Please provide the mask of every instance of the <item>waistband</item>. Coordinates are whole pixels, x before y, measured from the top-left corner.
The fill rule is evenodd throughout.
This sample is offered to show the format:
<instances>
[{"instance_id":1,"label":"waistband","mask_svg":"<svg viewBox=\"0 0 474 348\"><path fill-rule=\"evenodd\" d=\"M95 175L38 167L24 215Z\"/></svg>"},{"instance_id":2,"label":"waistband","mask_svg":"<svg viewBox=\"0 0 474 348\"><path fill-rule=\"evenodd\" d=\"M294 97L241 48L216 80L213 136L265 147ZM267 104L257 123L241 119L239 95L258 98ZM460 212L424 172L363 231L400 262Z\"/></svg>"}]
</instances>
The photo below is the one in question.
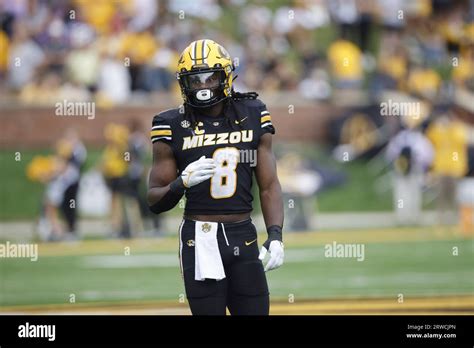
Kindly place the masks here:
<instances>
[{"instance_id":1,"label":"waistband","mask_svg":"<svg viewBox=\"0 0 474 348\"><path fill-rule=\"evenodd\" d=\"M252 223L252 219L250 218L244 220L235 222L216 222L219 226L224 225L225 228L233 228L245 226ZM183 220L185 224L190 224L188 223L195 225L193 224L197 221L185 218ZM206 221L202 221L200 222L204 222Z\"/></svg>"}]
</instances>

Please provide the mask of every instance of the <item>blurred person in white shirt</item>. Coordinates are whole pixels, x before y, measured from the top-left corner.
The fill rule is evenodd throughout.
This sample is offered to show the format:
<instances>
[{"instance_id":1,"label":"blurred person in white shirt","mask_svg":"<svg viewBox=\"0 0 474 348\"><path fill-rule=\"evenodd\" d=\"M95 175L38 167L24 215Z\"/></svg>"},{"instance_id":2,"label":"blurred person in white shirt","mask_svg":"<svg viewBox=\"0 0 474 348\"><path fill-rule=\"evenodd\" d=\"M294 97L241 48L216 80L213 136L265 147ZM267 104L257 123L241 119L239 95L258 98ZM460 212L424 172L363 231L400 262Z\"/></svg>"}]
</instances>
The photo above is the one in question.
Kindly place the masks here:
<instances>
[{"instance_id":1,"label":"blurred person in white shirt","mask_svg":"<svg viewBox=\"0 0 474 348\"><path fill-rule=\"evenodd\" d=\"M8 81L10 87L16 90L19 90L33 80L37 69L46 62L46 56L41 47L34 42L25 24L18 20L14 25L13 38L9 50Z\"/></svg>"},{"instance_id":2,"label":"blurred person in white shirt","mask_svg":"<svg viewBox=\"0 0 474 348\"><path fill-rule=\"evenodd\" d=\"M98 83L97 83L99 98L102 102L114 104L123 104L130 98L131 92L131 79L128 71L123 62L116 58L112 52L107 52L102 55L98 76Z\"/></svg>"},{"instance_id":3,"label":"blurred person in white shirt","mask_svg":"<svg viewBox=\"0 0 474 348\"><path fill-rule=\"evenodd\" d=\"M71 26L71 41L72 49L70 50L65 62L65 66L68 78L74 83L87 87L90 91L94 91L96 87L99 68L100 66L100 57L98 48L94 47L93 44L95 37L94 30L88 25L84 23L78 23Z\"/></svg>"},{"instance_id":4,"label":"blurred person in white shirt","mask_svg":"<svg viewBox=\"0 0 474 348\"><path fill-rule=\"evenodd\" d=\"M428 114L428 109L425 109L425 114L414 117L410 115L401 115L403 128L389 141L386 151L386 157L387 161L393 164L393 202L397 220L399 224L413 225L418 223L422 212L422 190L424 182L424 177L432 162L434 157L434 149L431 143L421 130L421 124Z\"/></svg>"}]
</instances>

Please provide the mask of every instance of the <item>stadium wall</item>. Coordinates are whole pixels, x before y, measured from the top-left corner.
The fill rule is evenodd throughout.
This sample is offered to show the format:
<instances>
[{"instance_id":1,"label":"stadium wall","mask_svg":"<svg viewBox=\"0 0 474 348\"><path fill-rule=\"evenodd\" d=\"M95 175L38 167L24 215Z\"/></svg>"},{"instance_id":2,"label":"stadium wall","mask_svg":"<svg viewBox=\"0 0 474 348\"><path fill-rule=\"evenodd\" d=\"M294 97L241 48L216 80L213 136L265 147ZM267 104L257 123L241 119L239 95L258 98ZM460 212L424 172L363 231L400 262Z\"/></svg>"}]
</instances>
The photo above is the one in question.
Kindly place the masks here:
<instances>
[{"instance_id":1,"label":"stadium wall","mask_svg":"<svg viewBox=\"0 0 474 348\"><path fill-rule=\"evenodd\" d=\"M5 149L34 148L46 148L52 146L68 128L74 128L88 146L102 146L104 142L103 129L106 124L112 122L127 124L133 119L138 119L146 133L151 126L152 117L161 110L169 108L164 106L128 106L105 109L96 109L94 119L90 116L57 116L55 107L45 107L3 106L0 112L1 132L1 147ZM311 104L294 107L294 113L290 113L288 106L277 106L273 107L267 102L272 115L272 119L277 130L277 142L297 141L302 142L324 142L327 138L326 124L332 115L338 114L334 107L327 104Z\"/></svg>"}]
</instances>

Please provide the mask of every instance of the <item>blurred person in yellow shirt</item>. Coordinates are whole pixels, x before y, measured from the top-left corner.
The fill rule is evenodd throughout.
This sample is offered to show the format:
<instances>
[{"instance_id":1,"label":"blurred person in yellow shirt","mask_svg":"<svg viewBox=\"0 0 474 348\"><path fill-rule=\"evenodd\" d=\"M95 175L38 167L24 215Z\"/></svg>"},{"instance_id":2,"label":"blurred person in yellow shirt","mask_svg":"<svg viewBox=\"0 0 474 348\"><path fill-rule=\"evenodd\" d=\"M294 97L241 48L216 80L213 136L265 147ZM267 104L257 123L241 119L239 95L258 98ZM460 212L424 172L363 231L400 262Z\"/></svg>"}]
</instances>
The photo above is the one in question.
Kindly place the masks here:
<instances>
[{"instance_id":1,"label":"blurred person in yellow shirt","mask_svg":"<svg viewBox=\"0 0 474 348\"><path fill-rule=\"evenodd\" d=\"M4 76L2 75L6 72L8 65L8 56L9 40L7 35L4 31L0 30L0 76Z\"/></svg>"},{"instance_id":2,"label":"blurred person in yellow shirt","mask_svg":"<svg viewBox=\"0 0 474 348\"><path fill-rule=\"evenodd\" d=\"M126 32L123 36L120 45L119 51L120 55L124 58L129 58L131 63L139 65L147 63L153 56L157 48L156 42L153 36L150 31L146 30L141 32Z\"/></svg>"},{"instance_id":3,"label":"blurred person in yellow shirt","mask_svg":"<svg viewBox=\"0 0 474 348\"><path fill-rule=\"evenodd\" d=\"M461 120L466 122L462 123L464 130L461 136L466 138L466 150L464 155L467 163L463 166L462 171L467 171L464 176L459 178L457 187L456 198L460 209L459 222L461 231L466 235L474 236L474 126L473 122L474 118L474 94L472 90L460 87L456 87L454 95L454 99L453 114Z\"/></svg>"},{"instance_id":4,"label":"blurred person in yellow shirt","mask_svg":"<svg viewBox=\"0 0 474 348\"><path fill-rule=\"evenodd\" d=\"M379 60L379 71L384 73L395 81L397 87L401 86L403 80L406 76L407 72L407 62L406 55L402 52L394 52L390 55L382 55Z\"/></svg>"},{"instance_id":5,"label":"blurred person in yellow shirt","mask_svg":"<svg viewBox=\"0 0 474 348\"><path fill-rule=\"evenodd\" d=\"M374 75L370 82L370 91L372 96L376 98L386 90L403 90L406 83L408 68L408 55L406 49L402 43L400 34L395 31L388 31L381 36L380 47L377 59L377 67Z\"/></svg>"},{"instance_id":6,"label":"blurred person in yellow shirt","mask_svg":"<svg viewBox=\"0 0 474 348\"><path fill-rule=\"evenodd\" d=\"M420 66L415 66L410 69L407 82L407 88L410 93L414 95L422 97L424 99L435 100L440 90L442 80L438 73L434 70L428 67Z\"/></svg>"},{"instance_id":7,"label":"blurred person in yellow shirt","mask_svg":"<svg viewBox=\"0 0 474 348\"><path fill-rule=\"evenodd\" d=\"M460 87L466 87L469 82L474 81L474 46L473 46L459 57L456 65L453 65L452 76L453 81Z\"/></svg>"},{"instance_id":8,"label":"blurred person in yellow shirt","mask_svg":"<svg viewBox=\"0 0 474 348\"><path fill-rule=\"evenodd\" d=\"M140 32L125 32L122 37L119 45L118 54L125 63L125 64L129 69L131 80L131 86L132 90L143 89L143 75L145 71L144 69L145 65L151 62L157 49L157 44L155 38L149 30L145 30Z\"/></svg>"},{"instance_id":9,"label":"blurred person in yellow shirt","mask_svg":"<svg viewBox=\"0 0 474 348\"><path fill-rule=\"evenodd\" d=\"M429 126L426 133L428 139L432 142L435 152L432 168L432 174L438 179L439 187L438 209L441 224L452 224L455 220L455 212L457 211L456 196L456 189L459 179L466 175L468 168L468 159L467 155L468 143L468 130L465 124L456 118L455 112L451 109L448 113L440 117Z\"/></svg>"},{"instance_id":10,"label":"blurred person in yellow shirt","mask_svg":"<svg viewBox=\"0 0 474 348\"><path fill-rule=\"evenodd\" d=\"M143 69L143 76L142 83L145 90L153 92L172 92L175 86L174 82L176 78L175 75L175 63L179 58L179 54L175 51L162 44L159 44L153 56Z\"/></svg>"},{"instance_id":11,"label":"blurred person in yellow shirt","mask_svg":"<svg viewBox=\"0 0 474 348\"><path fill-rule=\"evenodd\" d=\"M449 116L444 116L440 118L428 127L427 135L437 151L436 152L432 168L433 173L444 176L448 176L456 178L464 176L467 171L467 147L468 135L466 125L449 114Z\"/></svg>"},{"instance_id":12,"label":"blurred person in yellow shirt","mask_svg":"<svg viewBox=\"0 0 474 348\"><path fill-rule=\"evenodd\" d=\"M111 1L107 0L96 0L92 1L88 0L78 0L74 1L76 5L80 11L81 17L94 28L97 32L102 34L110 32L113 18L116 13L118 3L123 2L118 0Z\"/></svg>"},{"instance_id":13,"label":"blurred person in yellow shirt","mask_svg":"<svg viewBox=\"0 0 474 348\"><path fill-rule=\"evenodd\" d=\"M337 88L358 88L362 83L363 76L362 61L362 54L359 48L351 42L343 39L339 39L332 43L328 50L328 57L330 64L332 74Z\"/></svg>"},{"instance_id":14,"label":"blurred person in yellow shirt","mask_svg":"<svg viewBox=\"0 0 474 348\"><path fill-rule=\"evenodd\" d=\"M101 170L112 195L111 202L111 225L113 233L121 233L123 226L123 193L125 189L125 180L128 169L128 163L125 158L128 145L128 130L125 126L111 123L107 125L104 130L104 135L107 143L102 155L101 162Z\"/></svg>"},{"instance_id":15,"label":"blurred person in yellow shirt","mask_svg":"<svg viewBox=\"0 0 474 348\"><path fill-rule=\"evenodd\" d=\"M474 82L474 23L470 23L465 25L464 31L464 35L461 42L461 48L460 52L459 57L452 57L452 63L453 67L452 72L452 78L455 83L460 87L467 87L467 85Z\"/></svg>"},{"instance_id":16,"label":"blurred person in yellow shirt","mask_svg":"<svg viewBox=\"0 0 474 348\"><path fill-rule=\"evenodd\" d=\"M465 14L465 10L463 5L459 2L452 5L441 18L440 22L438 22L438 30L442 36L446 44L446 48L450 54L458 54L460 49L461 41L463 34L463 30L464 22L463 17Z\"/></svg>"}]
</instances>

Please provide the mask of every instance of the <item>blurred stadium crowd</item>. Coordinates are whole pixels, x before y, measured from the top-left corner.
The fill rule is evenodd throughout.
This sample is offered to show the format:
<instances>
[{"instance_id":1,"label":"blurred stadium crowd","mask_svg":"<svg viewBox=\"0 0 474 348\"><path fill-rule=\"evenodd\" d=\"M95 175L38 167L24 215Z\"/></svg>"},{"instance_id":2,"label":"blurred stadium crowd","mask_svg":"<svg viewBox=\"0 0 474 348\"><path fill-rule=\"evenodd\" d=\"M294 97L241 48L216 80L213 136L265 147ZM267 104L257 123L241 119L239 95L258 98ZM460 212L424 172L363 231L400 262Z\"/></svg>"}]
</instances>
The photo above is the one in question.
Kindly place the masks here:
<instances>
[{"instance_id":1,"label":"blurred stadium crowd","mask_svg":"<svg viewBox=\"0 0 474 348\"><path fill-rule=\"evenodd\" d=\"M179 92L174 81L175 66L178 55L189 42L202 37L209 37L223 44L232 54L241 77L236 81L238 88L265 91L298 90L306 98L323 100L329 98L333 88L368 88L374 92L386 87L434 94L444 80L451 80L458 84L472 86L474 34L474 6L471 1L427 0L332 0L256 1L234 0L165 1L147 0L76 0L66 1L44 0L3 1L0 6L0 73L3 78L2 92L17 95L21 102L36 104L53 104L59 100L94 100L101 106L120 104L170 91L179 97Z\"/></svg>"}]
</instances>

